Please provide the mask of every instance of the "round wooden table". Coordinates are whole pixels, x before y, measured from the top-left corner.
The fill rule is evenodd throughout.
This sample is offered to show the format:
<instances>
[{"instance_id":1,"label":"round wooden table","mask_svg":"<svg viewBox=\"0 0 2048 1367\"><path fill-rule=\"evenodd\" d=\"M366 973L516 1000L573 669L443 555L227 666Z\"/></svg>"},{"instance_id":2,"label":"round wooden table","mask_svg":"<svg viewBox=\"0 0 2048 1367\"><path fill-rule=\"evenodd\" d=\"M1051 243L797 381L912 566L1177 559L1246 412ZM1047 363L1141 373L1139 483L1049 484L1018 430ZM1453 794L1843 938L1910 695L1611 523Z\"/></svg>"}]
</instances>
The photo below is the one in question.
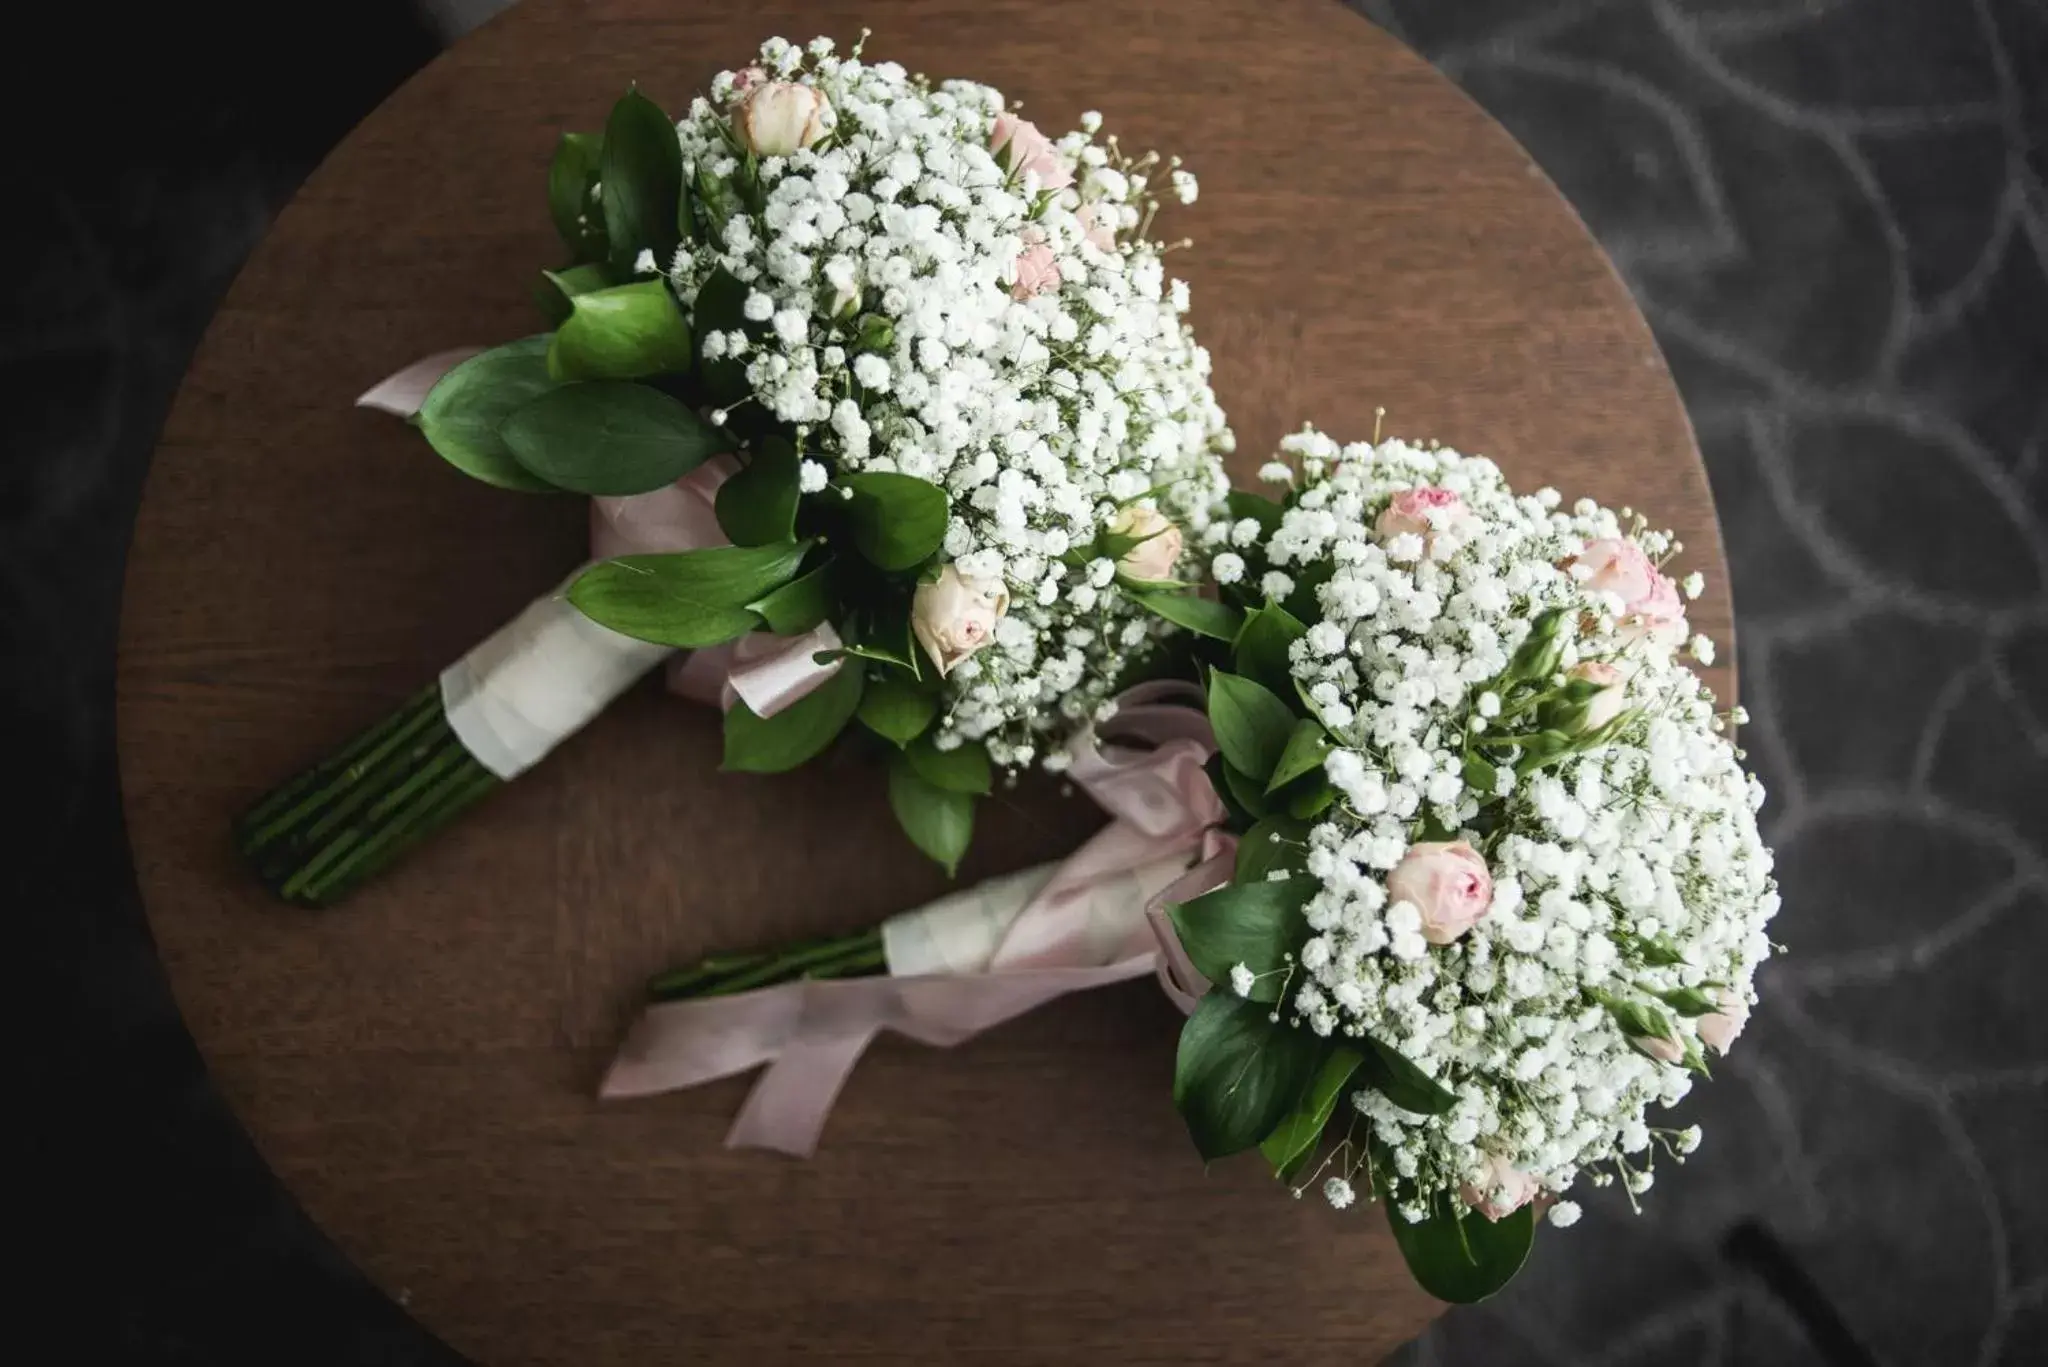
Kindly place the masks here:
<instances>
[{"instance_id":1,"label":"round wooden table","mask_svg":"<svg viewBox=\"0 0 2048 1367\"><path fill-rule=\"evenodd\" d=\"M359 390L422 353L534 332L527 282L554 259L544 172L559 131L594 127L632 79L674 109L767 36L875 31L870 56L998 84L1050 128L1097 107L1128 146L1181 152L1201 177L1201 202L1168 227L1196 238L1185 272L1247 475L1282 433L1309 419L1341 436L1367 435L1382 404L1391 430L1495 454L1516 478L1632 505L1678 528L1718 589L1696 616L1726 644L1727 601L1708 489L1682 411L1643 322L1576 217L1509 138L1420 60L1327 0L837 2L761 9L657 0L529 0L438 59L355 131L286 210L224 303L187 378L152 471L129 570L118 717L129 824L155 934L189 1027L272 1167L340 1246L457 1348L488 1364L708 1362L1369 1362L1420 1330L1437 1307L1411 1284L1377 1213L1289 1201L1251 1157L1202 1171L1167 1096L1178 1017L1149 983L1071 998L950 1052L884 1039L857 1070L811 1163L719 1146L745 1080L628 1104L597 1104L593 1088L650 972L707 952L862 926L941 892L941 878L894 833L877 774L862 768L761 779L719 775L716 718L644 688L454 830L340 910L305 914L270 901L229 853L229 819L260 792L383 712L579 561L585 514L574 502L499 494L448 470L402 423L350 407ZM1063 853L1100 818L1031 784L987 815L968 878Z\"/></svg>"}]
</instances>

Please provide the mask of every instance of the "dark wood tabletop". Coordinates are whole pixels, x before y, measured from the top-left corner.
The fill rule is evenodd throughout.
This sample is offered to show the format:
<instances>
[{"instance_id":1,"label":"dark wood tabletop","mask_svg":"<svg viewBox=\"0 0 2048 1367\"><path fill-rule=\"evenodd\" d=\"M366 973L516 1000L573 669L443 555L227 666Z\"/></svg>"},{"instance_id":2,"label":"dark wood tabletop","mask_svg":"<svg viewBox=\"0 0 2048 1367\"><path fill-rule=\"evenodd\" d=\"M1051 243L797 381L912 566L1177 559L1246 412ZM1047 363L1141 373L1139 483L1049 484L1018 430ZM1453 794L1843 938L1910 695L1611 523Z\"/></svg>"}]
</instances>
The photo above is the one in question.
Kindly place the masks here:
<instances>
[{"instance_id":1,"label":"dark wood tabletop","mask_svg":"<svg viewBox=\"0 0 2048 1367\"><path fill-rule=\"evenodd\" d=\"M286 210L225 301L187 378L152 470L129 569L118 713L129 829L154 932L189 1027L272 1167L340 1246L457 1348L490 1365L672 1362L1345 1363L1372 1361L1418 1331L1437 1307L1411 1284L1377 1212L1291 1201L1251 1157L1202 1171L1167 1095L1178 1016L1149 983L1070 998L949 1052L884 1039L855 1072L810 1163L720 1147L746 1081L601 1106L593 1089L650 972L705 953L867 925L945 888L894 831L878 773L853 765L773 778L718 775L718 719L643 686L561 751L342 909L310 914L273 903L233 861L227 826L241 806L393 706L580 560L585 512L576 502L496 492L447 469L403 423L350 407L358 391L426 352L536 332L527 282L556 256L543 192L548 155L562 129L594 129L629 80L674 109L767 36L874 33L870 56L997 84L1049 128L1099 108L1127 146L1180 152L1201 178L1201 200L1166 226L1197 243L1172 263L1188 277L1246 477L1281 434L1309 420L1342 437L1368 436L1380 405L1392 430L1494 455L1517 480L1631 505L1677 529L1716 587L1694 619L1728 646L1726 583L1707 485L1679 402L1641 317L1569 208L1510 139L1414 55L1327 0L868 0L760 8L642 0L528 0L432 64L353 133ZM966 879L1059 855L1101 820L1030 782L988 809Z\"/></svg>"}]
</instances>

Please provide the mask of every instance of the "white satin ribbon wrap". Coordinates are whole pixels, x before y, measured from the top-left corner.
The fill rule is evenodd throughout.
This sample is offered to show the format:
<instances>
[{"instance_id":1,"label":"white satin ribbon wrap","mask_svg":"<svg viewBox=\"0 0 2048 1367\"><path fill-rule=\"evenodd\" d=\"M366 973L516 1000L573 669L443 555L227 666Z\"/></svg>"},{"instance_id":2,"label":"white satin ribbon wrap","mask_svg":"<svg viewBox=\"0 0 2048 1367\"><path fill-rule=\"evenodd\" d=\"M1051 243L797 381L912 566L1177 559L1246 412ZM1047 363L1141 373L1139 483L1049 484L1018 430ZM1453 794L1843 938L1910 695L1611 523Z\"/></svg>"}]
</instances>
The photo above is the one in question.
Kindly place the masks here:
<instances>
[{"instance_id":1,"label":"white satin ribbon wrap","mask_svg":"<svg viewBox=\"0 0 2048 1367\"><path fill-rule=\"evenodd\" d=\"M445 714L454 733L483 766L501 779L512 780L597 716L648 671L678 653L669 647L636 640L589 620L564 597L571 575L561 588L540 599L444 671L440 680ZM761 717L773 716L822 684L841 666L837 659L821 666L814 656L841 648L843 642L828 623L800 637L786 638L762 632L678 659L670 666L670 687L684 696L729 709L737 699ZM728 545L715 517L715 490L738 466L723 455L701 465L673 485L634 496L591 499L591 546L595 559ZM411 419L442 376L482 349L458 348L426 356L360 395L356 404Z\"/></svg>"}]
</instances>

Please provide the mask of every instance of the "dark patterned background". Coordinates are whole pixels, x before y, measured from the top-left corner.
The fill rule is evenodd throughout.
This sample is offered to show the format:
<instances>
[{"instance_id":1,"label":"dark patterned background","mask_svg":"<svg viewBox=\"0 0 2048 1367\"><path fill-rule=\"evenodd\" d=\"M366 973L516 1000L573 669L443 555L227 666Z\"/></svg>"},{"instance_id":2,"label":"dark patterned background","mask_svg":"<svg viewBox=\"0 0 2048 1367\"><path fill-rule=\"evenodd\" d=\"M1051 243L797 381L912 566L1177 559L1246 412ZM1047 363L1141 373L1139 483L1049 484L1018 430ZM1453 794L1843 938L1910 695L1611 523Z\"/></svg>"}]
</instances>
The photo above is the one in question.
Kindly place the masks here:
<instances>
[{"instance_id":1,"label":"dark patterned background","mask_svg":"<svg viewBox=\"0 0 2048 1367\"><path fill-rule=\"evenodd\" d=\"M2048 1361L2048 1014L2036 1009L2048 951L2048 5L2037 0L1359 0L1359 7L1425 53L1523 140L1613 254L1663 344L1701 437L1733 562L1750 751L1768 785L1787 904L1761 1010L1735 1054L1687 1107L1709 1132L1699 1163L1662 1181L1640 1217L1602 1198L1495 1303L1451 1315L1407 1355L1420 1364L2015 1364ZM152 956L120 836L109 703L121 559L155 428L215 301L274 210L330 144L450 33L497 7L497 0L431 0L422 20L398 1L194 4L39 14L5 44L12 111L0 300L0 629L4 792L0 871L16 1067L5 1096L12 1164L4 1231L34 1269L7 1286L15 1336L53 1319L66 1348L33 1361L430 1363L453 1360L334 1254L268 1177L206 1081Z\"/></svg>"}]
</instances>

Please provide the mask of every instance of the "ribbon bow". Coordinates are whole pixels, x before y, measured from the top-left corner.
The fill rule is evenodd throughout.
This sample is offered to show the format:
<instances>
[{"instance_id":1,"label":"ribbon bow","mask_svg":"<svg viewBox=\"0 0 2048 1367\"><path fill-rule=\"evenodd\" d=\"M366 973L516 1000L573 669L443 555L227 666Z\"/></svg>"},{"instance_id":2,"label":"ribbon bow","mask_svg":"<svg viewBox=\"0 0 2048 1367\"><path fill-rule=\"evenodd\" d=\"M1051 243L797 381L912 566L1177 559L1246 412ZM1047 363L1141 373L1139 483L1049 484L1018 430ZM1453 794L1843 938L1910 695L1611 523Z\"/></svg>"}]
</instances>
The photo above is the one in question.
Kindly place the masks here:
<instances>
[{"instance_id":1,"label":"ribbon bow","mask_svg":"<svg viewBox=\"0 0 2048 1367\"><path fill-rule=\"evenodd\" d=\"M653 1005L632 1028L601 1088L604 1098L640 1096L704 1083L767 1064L726 1138L728 1146L769 1148L804 1157L813 1152L832 1104L869 1041L886 1029L935 1046L948 1047L1066 994L1156 973L1164 989L1186 1011L1206 988L1175 940L1162 908L1226 879L1235 840L1218 829L1225 813L1203 768L1215 745L1192 684L1144 684L1123 694L1113 718L1073 742L1070 776L1115 819L1065 861L993 880L891 921L882 929L890 976L791 982L749 993Z\"/></svg>"}]
</instances>

